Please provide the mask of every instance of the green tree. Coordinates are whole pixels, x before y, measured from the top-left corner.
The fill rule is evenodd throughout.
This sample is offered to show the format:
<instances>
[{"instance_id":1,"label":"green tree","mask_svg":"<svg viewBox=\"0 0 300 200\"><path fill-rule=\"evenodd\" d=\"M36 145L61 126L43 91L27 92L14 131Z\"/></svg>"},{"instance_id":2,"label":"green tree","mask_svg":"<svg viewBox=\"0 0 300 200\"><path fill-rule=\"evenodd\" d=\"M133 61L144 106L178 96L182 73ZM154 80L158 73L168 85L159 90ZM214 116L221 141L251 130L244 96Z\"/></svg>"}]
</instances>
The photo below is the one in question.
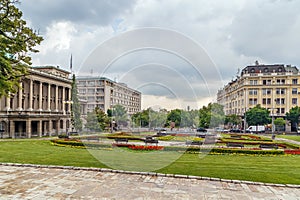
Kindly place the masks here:
<instances>
[{"instance_id":1,"label":"green tree","mask_svg":"<svg viewBox=\"0 0 300 200\"><path fill-rule=\"evenodd\" d=\"M225 118L225 124L230 125L237 125L241 123L241 119L240 116L239 116L235 114L229 114L231 115L227 115Z\"/></svg>"},{"instance_id":2,"label":"green tree","mask_svg":"<svg viewBox=\"0 0 300 200\"><path fill-rule=\"evenodd\" d=\"M88 112L87 115L85 127L93 131L100 131L101 129L98 122L96 111L92 111L94 112Z\"/></svg>"},{"instance_id":3,"label":"green tree","mask_svg":"<svg viewBox=\"0 0 300 200\"><path fill-rule=\"evenodd\" d=\"M257 105L246 112L246 117L248 125L264 125L270 123L271 119L269 115L270 113L270 111L265 108L262 108L259 104Z\"/></svg>"},{"instance_id":4,"label":"green tree","mask_svg":"<svg viewBox=\"0 0 300 200\"><path fill-rule=\"evenodd\" d=\"M0 3L0 97L4 95L6 96L10 93L15 93L19 85L21 79L27 72L28 66L31 65L31 57L27 54L31 52L35 53L39 51L33 48L42 41L42 37L38 36L36 32L26 26L26 22L22 18L22 12L14 5L20 2L17 0L1 0Z\"/></svg>"},{"instance_id":5,"label":"green tree","mask_svg":"<svg viewBox=\"0 0 300 200\"><path fill-rule=\"evenodd\" d=\"M104 111L97 107L96 107L93 112L89 112L87 115L87 122L85 126L89 129L95 131L103 131L108 127L110 122L109 118Z\"/></svg>"},{"instance_id":6,"label":"green tree","mask_svg":"<svg viewBox=\"0 0 300 200\"><path fill-rule=\"evenodd\" d=\"M283 118L279 117L280 118L276 118L274 121L275 126L277 131L284 130L285 122L285 120Z\"/></svg>"},{"instance_id":7,"label":"green tree","mask_svg":"<svg viewBox=\"0 0 300 200\"><path fill-rule=\"evenodd\" d=\"M134 114L133 114L131 118L136 127L148 127L149 125L149 112L150 108L147 109L140 112L138 112Z\"/></svg>"},{"instance_id":8,"label":"green tree","mask_svg":"<svg viewBox=\"0 0 300 200\"><path fill-rule=\"evenodd\" d=\"M164 127L165 123L166 123L167 115L167 111L163 110L165 109L161 109L158 111L154 111L154 110L150 108L148 109L149 115L149 119L150 127Z\"/></svg>"},{"instance_id":9,"label":"green tree","mask_svg":"<svg viewBox=\"0 0 300 200\"><path fill-rule=\"evenodd\" d=\"M182 110L178 109L174 109L176 110L172 110L168 113L167 118L167 123L170 124L170 122L174 122L176 127L179 127L181 123L181 116Z\"/></svg>"},{"instance_id":10,"label":"green tree","mask_svg":"<svg viewBox=\"0 0 300 200\"><path fill-rule=\"evenodd\" d=\"M126 109L121 105L117 104L118 105L113 106L112 112L112 116L118 125L118 126L120 125L127 126L128 124L128 117Z\"/></svg>"},{"instance_id":11,"label":"green tree","mask_svg":"<svg viewBox=\"0 0 300 200\"><path fill-rule=\"evenodd\" d=\"M209 103L207 107L205 106L202 107L199 111L199 126L204 128L215 127L219 126L219 125L224 123L225 115L224 116L223 106L219 104L215 103Z\"/></svg>"},{"instance_id":12,"label":"green tree","mask_svg":"<svg viewBox=\"0 0 300 200\"><path fill-rule=\"evenodd\" d=\"M289 110L290 111L286 113L286 117L288 121L289 120L291 123L292 127L292 131L296 131L299 123L300 109L300 107L297 106L292 108Z\"/></svg>"},{"instance_id":13,"label":"green tree","mask_svg":"<svg viewBox=\"0 0 300 200\"><path fill-rule=\"evenodd\" d=\"M78 97L78 94L76 81L75 74L73 74L72 81L72 88L71 93L72 91L71 97L72 101L71 114L71 119L73 127L77 130L80 131L82 130L81 110L81 108Z\"/></svg>"}]
</instances>

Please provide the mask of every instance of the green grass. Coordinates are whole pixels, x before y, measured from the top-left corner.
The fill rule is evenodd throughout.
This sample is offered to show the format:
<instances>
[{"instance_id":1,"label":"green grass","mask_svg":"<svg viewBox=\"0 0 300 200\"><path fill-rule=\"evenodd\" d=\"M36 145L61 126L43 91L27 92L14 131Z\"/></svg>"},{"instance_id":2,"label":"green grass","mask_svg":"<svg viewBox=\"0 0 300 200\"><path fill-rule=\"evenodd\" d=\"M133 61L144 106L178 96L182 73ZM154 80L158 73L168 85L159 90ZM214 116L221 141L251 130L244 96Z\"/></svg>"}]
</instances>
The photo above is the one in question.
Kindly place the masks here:
<instances>
[{"instance_id":1,"label":"green grass","mask_svg":"<svg viewBox=\"0 0 300 200\"><path fill-rule=\"evenodd\" d=\"M153 165L157 165L157 172L165 173L194 175L230 179L246 180L263 182L293 184L300 184L300 156L268 156L246 155L239 155L235 154L229 155L207 155L202 157L197 154L180 154L172 152L160 153L137 153L120 150L122 149L112 150L91 150L76 148L55 146L50 144L50 141L38 140L13 140L9 141L0 141L0 162L30 163L34 164L51 165L63 165L87 167L103 167L112 166L130 170L143 171L150 169ZM174 159L173 163L166 161Z\"/></svg>"},{"instance_id":2,"label":"green grass","mask_svg":"<svg viewBox=\"0 0 300 200\"><path fill-rule=\"evenodd\" d=\"M300 142L300 135L296 136L298 135L278 135L275 137L282 138L293 140Z\"/></svg>"}]
</instances>

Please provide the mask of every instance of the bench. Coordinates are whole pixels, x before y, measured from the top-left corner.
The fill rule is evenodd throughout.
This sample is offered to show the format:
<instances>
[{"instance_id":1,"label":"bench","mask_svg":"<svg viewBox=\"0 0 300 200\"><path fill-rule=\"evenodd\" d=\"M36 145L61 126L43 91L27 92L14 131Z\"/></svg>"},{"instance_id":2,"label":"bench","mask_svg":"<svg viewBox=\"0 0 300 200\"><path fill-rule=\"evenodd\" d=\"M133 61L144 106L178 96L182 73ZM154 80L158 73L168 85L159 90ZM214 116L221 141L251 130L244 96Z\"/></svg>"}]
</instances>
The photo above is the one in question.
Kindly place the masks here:
<instances>
[{"instance_id":1,"label":"bench","mask_svg":"<svg viewBox=\"0 0 300 200\"><path fill-rule=\"evenodd\" d=\"M201 141L188 141L187 140L186 145L201 145L204 143Z\"/></svg>"},{"instance_id":2,"label":"bench","mask_svg":"<svg viewBox=\"0 0 300 200\"><path fill-rule=\"evenodd\" d=\"M244 144L240 143L227 143L227 147L239 147L243 148L244 146Z\"/></svg>"},{"instance_id":3,"label":"bench","mask_svg":"<svg viewBox=\"0 0 300 200\"><path fill-rule=\"evenodd\" d=\"M154 139L151 137L145 137L147 138L143 141L147 144L148 143L154 143L158 144L158 140Z\"/></svg>"},{"instance_id":4,"label":"bench","mask_svg":"<svg viewBox=\"0 0 300 200\"><path fill-rule=\"evenodd\" d=\"M121 142L126 142L127 143L128 142L128 138L115 138L115 142L118 142L116 143Z\"/></svg>"},{"instance_id":5,"label":"bench","mask_svg":"<svg viewBox=\"0 0 300 200\"><path fill-rule=\"evenodd\" d=\"M231 138L239 138L237 139L241 138L241 135L230 135Z\"/></svg>"},{"instance_id":6,"label":"bench","mask_svg":"<svg viewBox=\"0 0 300 200\"><path fill-rule=\"evenodd\" d=\"M261 144L260 143L259 148L268 148L271 149L269 148L274 149L278 149L278 145L276 144Z\"/></svg>"}]
</instances>

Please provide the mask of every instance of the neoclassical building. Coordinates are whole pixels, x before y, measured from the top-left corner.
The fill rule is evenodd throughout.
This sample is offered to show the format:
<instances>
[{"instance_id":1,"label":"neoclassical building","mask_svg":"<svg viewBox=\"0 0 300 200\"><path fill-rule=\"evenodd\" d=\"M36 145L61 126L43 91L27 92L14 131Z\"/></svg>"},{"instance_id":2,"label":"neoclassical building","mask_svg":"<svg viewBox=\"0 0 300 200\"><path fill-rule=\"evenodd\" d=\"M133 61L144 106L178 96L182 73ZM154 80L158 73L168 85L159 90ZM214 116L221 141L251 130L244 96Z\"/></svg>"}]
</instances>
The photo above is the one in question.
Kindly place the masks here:
<instances>
[{"instance_id":1,"label":"neoclassical building","mask_svg":"<svg viewBox=\"0 0 300 200\"><path fill-rule=\"evenodd\" d=\"M20 88L16 94L11 94L7 97L2 97L0 101L0 123L1 137L12 137L10 138L26 137L30 138L34 136L40 137L46 135L57 135L68 130L70 127L71 80L69 78L70 73L57 67L49 66L41 67L33 67L28 70L29 74L22 79Z\"/></svg>"},{"instance_id":2,"label":"neoclassical building","mask_svg":"<svg viewBox=\"0 0 300 200\"><path fill-rule=\"evenodd\" d=\"M256 64L245 67L239 76L220 89L217 94L217 102L224 106L225 115L234 114L244 117L244 113L249 109L259 104L263 107L270 110L271 115L275 117L286 117L286 113L293 107L300 106L300 73L297 67L293 66L280 64L267 65L259 64L257 61ZM290 128L287 123L287 128Z\"/></svg>"}]
</instances>

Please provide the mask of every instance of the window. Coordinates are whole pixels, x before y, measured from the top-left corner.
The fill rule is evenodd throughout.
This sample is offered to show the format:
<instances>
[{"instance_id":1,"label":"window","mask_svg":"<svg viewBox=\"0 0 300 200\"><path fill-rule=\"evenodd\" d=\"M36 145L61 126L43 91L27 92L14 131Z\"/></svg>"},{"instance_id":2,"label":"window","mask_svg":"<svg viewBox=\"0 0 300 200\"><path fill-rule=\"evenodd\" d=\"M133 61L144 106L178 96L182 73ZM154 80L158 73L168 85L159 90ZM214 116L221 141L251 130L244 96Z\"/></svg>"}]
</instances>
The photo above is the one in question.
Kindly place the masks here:
<instances>
[{"instance_id":1,"label":"window","mask_svg":"<svg viewBox=\"0 0 300 200\"><path fill-rule=\"evenodd\" d=\"M88 89L87 93L89 94L93 94L95 90L93 89Z\"/></svg>"},{"instance_id":2,"label":"window","mask_svg":"<svg viewBox=\"0 0 300 200\"><path fill-rule=\"evenodd\" d=\"M292 79L292 84L298 84L298 79Z\"/></svg>"},{"instance_id":3,"label":"window","mask_svg":"<svg viewBox=\"0 0 300 200\"><path fill-rule=\"evenodd\" d=\"M270 105L271 103L271 98L263 98L263 104L265 105L266 104Z\"/></svg>"},{"instance_id":4,"label":"window","mask_svg":"<svg viewBox=\"0 0 300 200\"><path fill-rule=\"evenodd\" d=\"M257 95L257 91L258 93L257 89L250 89L249 91L249 95Z\"/></svg>"},{"instance_id":5,"label":"window","mask_svg":"<svg viewBox=\"0 0 300 200\"><path fill-rule=\"evenodd\" d=\"M275 101L276 104L285 104L285 99L283 98L276 98Z\"/></svg>"},{"instance_id":6,"label":"window","mask_svg":"<svg viewBox=\"0 0 300 200\"><path fill-rule=\"evenodd\" d=\"M276 88L276 94L285 94L285 89L281 88Z\"/></svg>"},{"instance_id":7,"label":"window","mask_svg":"<svg viewBox=\"0 0 300 200\"><path fill-rule=\"evenodd\" d=\"M93 81L89 81L87 82L88 86L95 86L95 82Z\"/></svg>"},{"instance_id":8,"label":"window","mask_svg":"<svg viewBox=\"0 0 300 200\"><path fill-rule=\"evenodd\" d=\"M297 88L292 88L292 94L297 94Z\"/></svg>"},{"instance_id":9,"label":"window","mask_svg":"<svg viewBox=\"0 0 300 200\"><path fill-rule=\"evenodd\" d=\"M249 100L249 104L252 105L256 105L257 103L257 99L255 98L250 98Z\"/></svg>"},{"instance_id":10,"label":"window","mask_svg":"<svg viewBox=\"0 0 300 200\"><path fill-rule=\"evenodd\" d=\"M88 97L88 101L94 101L94 97Z\"/></svg>"},{"instance_id":11,"label":"window","mask_svg":"<svg viewBox=\"0 0 300 200\"><path fill-rule=\"evenodd\" d=\"M271 85L271 79L267 79L269 80L263 80L263 85Z\"/></svg>"},{"instance_id":12,"label":"window","mask_svg":"<svg viewBox=\"0 0 300 200\"><path fill-rule=\"evenodd\" d=\"M293 105L297 105L297 98L292 98L292 103Z\"/></svg>"},{"instance_id":13,"label":"window","mask_svg":"<svg viewBox=\"0 0 300 200\"><path fill-rule=\"evenodd\" d=\"M281 113L284 114L285 114L285 108L281 108Z\"/></svg>"},{"instance_id":14,"label":"window","mask_svg":"<svg viewBox=\"0 0 300 200\"><path fill-rule=\"evenodd\" d=\"M262 89L262 94L265 95L270 95L271 93L271 89L265 88Z\"/></svg>"},{"instance_id":15,"label":"window","mask_svg":"<svg viewBox=\"0 0 300 200\"><path fill-rule=\"evenodd\" d=\"M86 92L86 90L84 89L79 89L79 93L81 94L85 94Z\"/></svg>"},{"instance_id":16,"label":"window","mask_svg":"<svg viewBox=\"0 0 300 200\"><path fill-rule=\"evenodd\" d=\"M250 80L250 85L257 85L257 80Z\"/></svg>"},{"instance_id":17,"label":"window","mask_svg":"<svg viewBox=\"0 0 300 200\"><path fill-rule=\"evenodd\" d=\"M277 84L285 84L285 79L278 79L276 80Z\"/></svg>"}]
</instances>

